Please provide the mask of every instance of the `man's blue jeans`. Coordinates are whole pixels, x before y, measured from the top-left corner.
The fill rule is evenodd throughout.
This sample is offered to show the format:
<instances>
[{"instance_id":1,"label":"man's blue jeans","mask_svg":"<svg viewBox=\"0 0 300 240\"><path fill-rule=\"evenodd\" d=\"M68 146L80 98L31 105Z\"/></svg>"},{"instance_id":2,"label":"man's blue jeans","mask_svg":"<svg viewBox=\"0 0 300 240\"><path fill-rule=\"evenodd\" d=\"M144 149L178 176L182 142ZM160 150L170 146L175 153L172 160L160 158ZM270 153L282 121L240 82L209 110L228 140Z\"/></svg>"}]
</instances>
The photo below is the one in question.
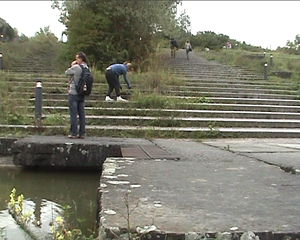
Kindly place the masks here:
<instances>
[{"instance_id":1,"label":"man's blue jeans","mask_svg":"<svg viewBox=\"0 0 300 240\"><path fill-rule=\"evenodd\" d=\"M77 116L79 116L79 134L80 136L84 136L85 132L85 97L71 94L69 94L69 104L70 118L71 128L70 126L70 131L73 136L77 136L78 130L77 120Z\"/></svg>"}]
</instances>

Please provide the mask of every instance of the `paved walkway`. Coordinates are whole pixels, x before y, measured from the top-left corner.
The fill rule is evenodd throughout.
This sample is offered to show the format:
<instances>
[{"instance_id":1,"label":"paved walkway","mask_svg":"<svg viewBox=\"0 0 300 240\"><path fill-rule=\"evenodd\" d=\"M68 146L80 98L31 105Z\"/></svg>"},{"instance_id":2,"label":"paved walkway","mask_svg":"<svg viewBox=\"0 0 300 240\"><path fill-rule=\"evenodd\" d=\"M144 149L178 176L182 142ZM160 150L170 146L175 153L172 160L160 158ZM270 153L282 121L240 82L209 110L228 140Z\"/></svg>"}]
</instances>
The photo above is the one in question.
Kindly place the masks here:
<instances>
[{"instance_id":1,"label":"paved walkway","mask_svg":"<svg viewBox=\"0 0 300 240\"><path fill-rule=\"evenodd\" d=\"M300 139L222 139L197 141L184 139L155 139L151 141L144 139L123 139L105 138L108 142L119 142L122 146L123 158L109 158L105 160L103 173L100 181L102 194L101 229L127 228L127 210L129 209L129 225L136 230L138 226L144 229L146 225L168 234L183 234L192 232L201 233L230 231L234 228L239 232L252 231L257 234L267 232L290 234L299 238L299 181ZM10 157L1 157L0 164L8 166L12 165ZM99 141L103 138L87 138L82 141ZM284 239L282 238L264 238L260 236L260 240L269 239ZM53 136L53 142L57 138L62 138Z\"/></svg>"},{"instance_id":2,"label":"paved walkway","mask_svg":"<svg viewBox=\"0 0 300 240\"><path fill-rule=\"evenodd\" d=\"M235 227L238 231L299 233L299 172L300 148L299 139L226 139L195 141L191 140L165 139L156 139L152 142L171 154L180 158L179 160L120 158L110 158L105 161L105 166L101 181L102 195L102 225L104 229L126 228L127 224L126 215L126 198L128 202L131 227L143 227L152 225L156 228L167 233L208 232L223 232Z\"/></svg>"}]
</instances>

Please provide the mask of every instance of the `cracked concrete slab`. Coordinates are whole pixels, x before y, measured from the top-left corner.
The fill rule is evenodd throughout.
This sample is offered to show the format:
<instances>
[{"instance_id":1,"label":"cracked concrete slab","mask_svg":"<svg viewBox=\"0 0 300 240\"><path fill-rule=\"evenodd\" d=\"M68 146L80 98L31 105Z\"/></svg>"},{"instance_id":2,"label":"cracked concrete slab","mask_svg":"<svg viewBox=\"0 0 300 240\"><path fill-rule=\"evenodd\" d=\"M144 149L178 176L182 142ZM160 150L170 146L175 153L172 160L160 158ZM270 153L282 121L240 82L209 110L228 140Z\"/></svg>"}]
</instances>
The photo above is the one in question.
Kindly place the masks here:
<instances>
[{"instance_id":1,"label":"cracked concrete slab","mask_svg":"<svg viewBox=\"0 0 300 240\"><path fill-rule=\"evenodd\" d=\"M170 233L203 232L229 231L233 227L237 227L239 231L245 231L264 232L268 231L289 232L299 232L299 176L285 171L276 166L268 164L250 156L243 155L239 152L229 151L223 148L225 142L221 140L206 140L202 142L185 139L152 139L155 144L170 153L180 157L179 161L158 160L110 159L115 165L115 171L108 178L103 175L101 180L102 188L102 199L101 226L107 229L126 228L126 206L123 199L128 199L128 209L132 210L130 214L131 227L155 225L159 231ZM244 147L248 145L248 149L253 149L252 154L257 154L251 144L267 147L273 139L258 141L244 139L240 147ZM242 140L234 140L231 144L240 142ZM115 178L113 182L108 182L111 177ZM271 158L275 158L272 154L266 153ZM121 184L116 184L119 180Z\"/></svg>"}]
</instances>

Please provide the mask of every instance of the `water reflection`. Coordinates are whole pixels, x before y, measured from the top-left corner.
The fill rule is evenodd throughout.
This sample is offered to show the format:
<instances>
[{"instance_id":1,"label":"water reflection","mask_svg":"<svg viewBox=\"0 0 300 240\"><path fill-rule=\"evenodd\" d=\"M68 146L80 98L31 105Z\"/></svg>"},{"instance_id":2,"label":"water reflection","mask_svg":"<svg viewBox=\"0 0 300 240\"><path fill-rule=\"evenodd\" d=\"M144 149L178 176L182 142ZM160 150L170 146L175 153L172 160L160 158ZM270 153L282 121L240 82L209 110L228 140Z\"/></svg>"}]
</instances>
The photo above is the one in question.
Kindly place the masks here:
<instances>
[{"instance_id":1,"label":"water reflection","mask_svg":"<svg viewBox=\"0 0 300 240\"><path fill-rule=\"evenodd\" d=\"M54 221L57 216L63 216L63 210L60 206L53 202L47 200L43 200L41 206L41 215L39 216L43 223L42 225L37 226L35 222L35 218L30 218L32 219L31 223L27 224L26 226L30 233L39 239L48 240L54 239L53 238L50 227L50 223ZM15 239L22 240L32 239L29 234L20 227L9 213L8 210L2 210L0 213L0 228L3 229L0 235L0 239L15 240ZM35 203L30 200L24 200L23 204L23 214L33 212L35 208Z\"/></svg>"},{"instance_id":2,"label":"water reflection","mask_svg":"<svg viewBox=\"0 0 300 240\"><path fill-rule=\"evenodd\" d=\"M49 218L53 218L53 206L62 208L67 205L71 206L71 210L70 210L72 222L70 223L75 227L80 227L88 235L95 226L97 208L97 189L99 185L101 171L54 171L39 169L23 169L15 167L9 168L0 168L0 211L7 209L7 203L12 188L16 188L17 192L16 195L23 194L28 201L34 203L33 207L35 219L40 221L42 225L49 222ZM82 222L77 220L79 219L86 219Z\"/></svg>"}]
</instances>

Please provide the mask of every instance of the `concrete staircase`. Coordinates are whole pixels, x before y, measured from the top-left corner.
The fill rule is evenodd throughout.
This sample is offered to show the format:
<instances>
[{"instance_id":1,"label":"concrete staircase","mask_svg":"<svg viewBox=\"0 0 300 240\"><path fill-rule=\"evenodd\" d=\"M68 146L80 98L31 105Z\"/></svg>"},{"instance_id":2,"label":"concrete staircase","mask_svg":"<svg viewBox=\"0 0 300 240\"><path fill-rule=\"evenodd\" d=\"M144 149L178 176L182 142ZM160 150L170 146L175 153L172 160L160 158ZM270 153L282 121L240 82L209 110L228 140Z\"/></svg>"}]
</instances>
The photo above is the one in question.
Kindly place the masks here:
<instances>
[{"instance_id":1,"label":"concrete staircase","mask_svg":"<svg viewBox=\"0 0 300 240\"><path fill-rule=\"evenodd\" d=\"M8 66L4 68L6 70L17 73L40 74L50 74L55 72L55 65L57 66L56 60L55 60L57 52L57 48L56 44L52 44L50 43L45 46L39 46L39 43L36 43L36 49L32 49L29 53L24 53L24 56L9 62Z\"/></svg>"},{"instance_id":2,"label":"concrete staircase","mask_svg":"<svg viewBox=\"0 0 300 240\"><path fill-rule=\"evenodd\" d=\"M279 83L270 82L263 79L263 74L259 75L251 71L236 67L230 67L214 62L208 61L195 52L191 53L190 60L186 60L184 50L178 50L176 58L165 57L169 72L179 77L183 81L181 86L170 86L164 94L170 99L180 103L175 106L162 108L140 107L138 102L130 101L126 103L108 103L104 102L107 86L105 82L96 78L92 95L87 98L86 105L87 136L130 137L201 138L241 137L294 137L299 137L300 129L300 103L297 93L297 86L284 80ZM27 111L29 122L17 123L2 121L0 125L0 129L9 129L14 130L18 129L31 132L67 134L69 129L69 115L67 97L67 78L63 75L35 75L21 74L16 74L10 79L11 89L10 96L14 99L29 99L31 105ZM37 125L34 120L35 106L35 83L38 79L42 81L43 101L43 120L41 124ZM61 122L60 126L51 124L50 118L56 118L56 122ZM133 82L135 89L139 88L138 83ZM146 92L143 88L138 90ZM23 108L22 104L18 108Z\"/></svg>"}]
</instances>

